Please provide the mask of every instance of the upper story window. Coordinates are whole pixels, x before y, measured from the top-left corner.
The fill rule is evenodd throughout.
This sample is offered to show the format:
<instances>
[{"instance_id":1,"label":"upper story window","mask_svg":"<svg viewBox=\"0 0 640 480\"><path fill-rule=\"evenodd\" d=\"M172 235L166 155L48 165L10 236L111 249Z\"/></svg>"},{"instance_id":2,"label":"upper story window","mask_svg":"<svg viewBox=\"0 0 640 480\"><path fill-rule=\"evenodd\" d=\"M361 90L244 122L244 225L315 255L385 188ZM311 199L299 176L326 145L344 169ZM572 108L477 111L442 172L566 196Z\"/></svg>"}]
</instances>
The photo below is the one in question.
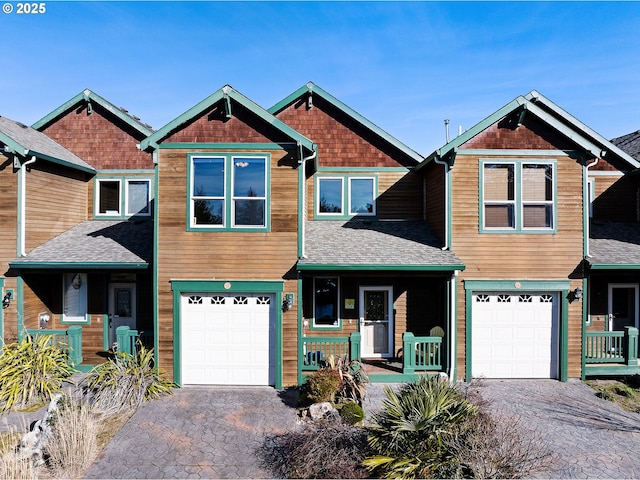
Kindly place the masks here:
<instances>
[{"instance_id":1,"label":"upper story window","mask_svg":"<svg viewBox=\"0 0 640 480\"><path fill-rule=\"evenodd\" d=\"M496 162L486 160L481 162L481 229L485 232L554 232L556 228L556 208L555 199L556 195L555 162L522 160Z\"/></svg>"},{"instance_id":2,"label":"upper story window","mask_svg":"<svg viewBox=\"0 0 640 480\"><path fill-rule=\"evenodd\" d=\"M95 216L123 217L124 216L149 216L151 213L150 202L150 179L128 178L96 179L95 212Z\"/></svg>"},{"instance_id":3,"label":"upper story window","mask_svg":"<svg viewBox=\"0 0 640 480\"><path fill-rule=\"evenodd\" d=\"M189 227L195 229L266 229L268 216L267 194L268 184L268 156L259 156L222 154L223 155L190 155L190 170Z\"/></svg>"},{"instance_id":4,"label":"upper story window","mask_svg":"<svg viewBox=\"0 0 640 480\"><path fill-rule=\"evenodd\" d=\"M376 216L376 200L377 186L375 177L355 176L318 176L316 180L316 215L320 218L332 218L345 219L357 215Z\"/></svg>"}]
</instances>

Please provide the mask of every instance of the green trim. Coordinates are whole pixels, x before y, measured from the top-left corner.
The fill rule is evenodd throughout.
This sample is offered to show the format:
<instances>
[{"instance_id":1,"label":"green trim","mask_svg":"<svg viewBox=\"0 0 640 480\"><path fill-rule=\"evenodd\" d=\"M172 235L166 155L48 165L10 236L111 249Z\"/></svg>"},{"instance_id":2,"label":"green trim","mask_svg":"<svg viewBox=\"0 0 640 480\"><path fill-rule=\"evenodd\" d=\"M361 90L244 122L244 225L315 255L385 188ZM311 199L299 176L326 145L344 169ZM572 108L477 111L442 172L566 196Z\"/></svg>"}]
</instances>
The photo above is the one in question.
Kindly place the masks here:
<instances>
[{"instance_id":1,"label":"green trim","mask_svg":"<svg viewBox=\"0 0 640 480\"><path fill-rule=\"evenodd\" d=\"M584 376L623 376L640 374L640 366L628 366L623 364L611 365L590 364L585 366L584 372Z\"/></svg>"},{"instance_id":2,"label":"green trim","mask_svg":"<svg viewBox=\"0 0 640 480\"><path fill-rule=\"evenodd\" d=\"M576 127L581 131L591 137L603 146L605 150L609 150L613 152L633 167L640 168L640 163L627 153L577 119L566 111L535 90L533 90L524 97L535 103L541 103L558 115Z\"/></svg>"},{"instance_id":3,"label":"green trim","mask_svg":"<svg viewBox=\"0 0 640 480\"><path fill-rule=\"evenodd\" d=\"M447 363L449 363L453 357L453 365L449 365L450 377L455 383L457 380L457 343L458 337L457 333L458 305L458 276L456 271L450 280L452 288L451 288L453 300L453 311L450 317L451 321L446 324L451 324L451 327L456 334L455 337L456 341L452 345L453 352L449 359L447 359ZM448 300L451 304L451 299ZM447 337L451 339L451 336Z\"/></svg>"},{"instance_id":4,"label":"green trim","mask_svg":"<svg viewBox=\"0 0 640 480\"><path fill-rule=\"evenodd\" d=\"M297 223L297 257L302 259L303 253L303 248L305 225L306 213L305 208L306 202L304 196L306 192L305 184L306 180L304 173L306 169L304 165L301 165L301 168L298 168L298 180Z\"/></svg>"},{"instance_id":5,"label":"green trim","mask_svg":"<svg viewBox=\"0 0 640 480\"><path fill-rule=\"evenodd\" d=\"M364 174L370 172L401 172L405 173L413 170L412 168L404 167L319 167L315 170L319 173L324 173L324 174L333 172L338 173L349 172L353 172L356 174Z\"/></svg>"},{"instance_id":6,"label":"green trim","mask_svg":"<svg viewBox=\"0 0 640 480\"><path fill-rule=\"evenodd\" d=\"M123 262L44 262L18 261L10 262L8 267L19 269L72 269L70 268L77 269L79 268L86 269L147 269L149 265L148 263L140 262L133 262L129 263Z\"/></svg>"},{"instance_id":7,"label":"green trim","mask_svg":"<svg viewBox=\"0 0 640 480\"><path fill-rule=\"evenodd\" d=\"M317 95L321 98L388 143L399 150L412 159L418 164L423 160L422 156L412 149L382 129L348 106L312 82L308 82L307 84L301 87L267 110L270 114L276 115L303 96L310 96Z\"/></svg>"},{"instance_id":8,"label":"green trim","mask_svg":"<svg viewBox=\"0 0 640 480\"><path fill-rule=\"evenodd\" d=\"M11 153L19 155L24 157L28 155L29 151L30 150L25 147L6 134L0 131L0 143L5 144L4 153Z\"/></svg>"},{"instance_id":9,"label":"green trim","mask_svg":"<svg viewBox=\"0 0 640 480\"><path fill-rule=\"evenodd\" d=\"M142 134L146 136L151 135L153 131L139 122L105 99L89 89L83 91L33 124L32 128L39 130L43 127L53 122L76 106L78 104L82 102L94 102L99 105Z\"/></svg>"},{"instance_id":10,"label":"green trim","mask_svg":"<svg viewBox=\"0 0 640 480\"><path fill-rule=\"evenodd\" d=\"M282 311L281 307L284 288L284 281L248 281L238 280L220 281L214 280L210 281L204 280L170 280L173 297L173 335L174 341L173 345L174 357L174 383L182 385L181 344L181 298L183 293L264 293L275 294L275 337L274 341L275 355L274 365L275 373L275 389L282 389L283 375L282 330L283 326Z\"/></svg>"},{"instance_id":11,"label":"green trim","mask_svg":"<svg viewBox=\"0 0 640 480\"><path fill-rule=\"evenodd\" d=\"M590 264L591 270L640 270L640 264Z\"/></svg>"},{"instance_id":12,"label":"green trim","mask_svg":"<svg viewBox=\"0 0 640 480\"><path fill-rule=\"evenodd\" d=\"M24 281L22 276L18 276L16 280L16 294L15 296L17 316L17 330L18 338L21 338L22 333L25 329L24 322Z\"/></svg>"},{"instance_id":13,"label":"green trim","mask_svg":"<svg viewBox=\"0 0 640 480\"><path fill-rule=\"evenodd\" d=\"M97 172L93 167L80 165L72 162L68 161L32 150L28 150L28 155L34 155L39 158L50 162L56 164L74 169L80 171L91 174L95 174Z\"/></svg>"},{"instance_id":14,"label":"green trim","mask_svg":"<svg viewBox=\"0 0 640 480\"><path fill-rule=\"evenodd\" d=\"M243 152L232 153L210 152L203 153L188 153L186 159L187 163L186 228L186 232L270 232L271 222L271 153ZM264 226L232 226L233 190L233 158L252 157L265 159L265 189ZM224 224L219 226L192 225L192 162L193 158L224 158L225 170L225 189L223 202L224 208Z\"/></svg>"},{"instance_id":15,"label":"green trim","mask_svg":"<svg viewBox=\"0 0 640 480\"><path fill-rule=\"evenodd\" d=\"M5 339L4 338L4 308L0 307L0 344L4 344ZM4 289L5 277L0 276L0 298L3 298L6 293ZM12 301L15 294L15 292L12 292ZM11 289L7 289L7 291L9 290Z\"/></svg>"},{"instance_id":16,"label":"green trim","mask_svg":"<svg viewBox=\"0 0 640 480\"><path fill-rule=\"evenodd\" d=\"M154 342L154 357L155 365L160 365L159 338L159 276L158 267L159 263L158 259L159 245L159 228L157 219L159 218L159 167L157 163L154 168L155 171L154 180L156 195L155 201L153 202L154 214L153 218L155 219L153 229L153 246L152 287L153 297L152 304L153 320Z\"/></svg>"},{"instance_id":17,"label":"green trim","mask_svg":"<svg viewBox=\"0 0 640 480\"><path fill-rule=\"evenodd\" d=\"M295 150L298 148L298 144L293 142L289 143L285 142L275 143L196 143L198 142L190 143L183 142L181 143L165 143L161 144L156 148L161 149L187 149L192 151L198 149L212 149L235 150L245 150L249 149L262 150L272 150L276 149Z\"/></svg>"},{"instance_id":18,"label":"green trim","mask_svg":"<svg viewBox=\"0 0 640 480\"><path fill-rule=\"evenodd\" d=\"M453 214L453 176L452 167L450 164L442 165L446 169L445 171L446 193L446 206L447 210L445 219L446 225L446 243L448 250L452 250L453 234L452 232L453 228L452 222Z\"/></svg>"},{"instance_id":19,"label":"green trim","mask_svg":"<svg viewBox=\"0 0 640 480\"><path fill-rule=\"evenodd\" d=\"M552 280L548 281L544 280L464 280L464 287L467 291L471 290L476 291L482 290L489 291L558 291L570 289L570 280ZM516 283L521 285L517 288Z\"/></svg>"},{"instance_id":20,"label":"green trim","mask_svg":"<svg viewBox=\"0 0 640 480\"><path fill-rule=\"evenodd\" d=\"M306 264L299 261L297 267L297 271L329 271L333 270L340 271L372 271L376 270L387 271L445 271L464 270L465 266L462 264L437 265L433 264L413 264L409 265L405 264L390 265L384 264Z\"/></svg>"},{"instance_id":21,"label":"green trim","mask_svg":"<svg viewBox=\"0 0 640 480\"><path fill-rule=\"evenodd\" d=\"M522 159L514 158L510 159L500 158L479 158L478 163L479 175L478 190L479 200L478 204L479 224L479 233L484 234L557 234L558 212L558 204L557 187L558 183L557 176L558 169L556 159L550 159L532 158ZM551 165L553 172L553 223L552 228L526 228L522 226L523 218L524 214L523 207L524 202L522 196L522 169L524 164L547 165ZM484 226L484 164L501 164L514 166L514 219L515 223L514 228L490 228Z\"/></svg>"},{"instance_id":22,"label":"green trim","mask_svg":"<svg viewBox=\"0 0 640 480\"><path fill-rule=\"evenodd\" d=\"M466 339L465 358L466 362L465 379L468 382L472 380L472 346L473 302L473 293L479 291L546 291L559 293L559 312L558 341L559 345L558 360L558 376L560 381L566 382L568 378L568 320L570 280L565 280L464 280L465 294L465 325Z\"/></svg>"},{"instance_id":23,"label":"green trim","mask_svg":"<svg viewBox=\"0 0 640 480\"><path fill-rule=\"evenodd\" d=\"M500 156L529 157L551 156L555 157L562 156L562 157L567 156L571 158L584 158L583 152L572 150L534 150L512 149L475 149L457 149L457 155L491 156L495 155Z\"/></svg>"},{"instance_id":24,"label":"green trim","mask_svg":"<svg viewBox=\"0 0 640 480\"><path fill-rule=\"evenodd\" d=\"M303 300L304 296L303 291L303 285L302 278L298 277L297 282L298 296L297 319L297 360L298 364L297 369L297 385L303 385L304 377L301 366L299 363L303 356L303 343L302 338L304 333L303 322Z\"/></svg>"},{"instance_id":25,"label":"green trim","mask_svg":"<svg viewBox=\"0 0 640 480\"><path fill-rule=\"evenodd\" d=\"M588 311L589 298L588 291L588 279L583 277L583 283L582 287L583 291L582 304L582 318L581 341L582 348L581 361L581 379L584 380L585 378L585 370L586 360L585 356L586 342L586 327L591 323L589 318Z\"/></svg>"},{"instance_id":26,"label":"green trim","mask_svg":"<svg viewBox=\"0 0 640 480\"><path fill-rule=\"evenodd\" d=\"M194 118L202 114L216 103L223 101L227 98L238 103L248 110L257 117L279 130L295 142L300 144L310 152L314 151L314 145L312 141L292 128L252 101L235 90L231 86L226 85L188 110L142 141L140 145L141 150L144 151L150 148L154 149L158 148L160 143L174 132L179 130Z\"/></svg>"},{"instance_id":27,"label":"green trim","mask_svg":"<svg viewBox=\"0 0 640 480\"><path fill-rule=\"evenodd\" d=\"M325 174L314 176L314 190L313 194L314 210L314 220L348 220L357 217L369 218L373 220L377 218L377 201L379 196L378 177L376 174L338 174L332 175ZM370 214L354 213L350 213L351 179L373 179L373 191L374 213ZM320 190L319 185L322 180L341 180L342 184L342 206L343 212L339 214L321 213L319 211L320 201L319 203Z\"/></svg>"}]
</instances>

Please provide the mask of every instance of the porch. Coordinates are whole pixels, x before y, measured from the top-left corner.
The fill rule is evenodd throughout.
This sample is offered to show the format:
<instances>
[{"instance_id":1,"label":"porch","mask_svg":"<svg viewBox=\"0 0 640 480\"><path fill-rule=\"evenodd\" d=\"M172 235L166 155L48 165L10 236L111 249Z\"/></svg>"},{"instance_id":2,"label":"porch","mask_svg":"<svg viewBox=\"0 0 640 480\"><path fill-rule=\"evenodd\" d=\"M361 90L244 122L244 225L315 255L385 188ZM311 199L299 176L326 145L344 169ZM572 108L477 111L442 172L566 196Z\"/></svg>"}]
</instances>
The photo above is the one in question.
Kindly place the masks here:
<instances>
[{"instance_id":1,"label":"porch","mask_svg":"<svg viewBox=\"0 0 640 480\"><path fill-rule=\"evenodd\" d=\"M640 373L640 367L638 363L638 328L626 326L624 330L599 332L589 331L585 332L583 355L583 377L592 376L606 376L631 375Z\"/></svg>"},{"instance_id":2,"label":"porch","mask_svg":"<svg viewBox=\"0 0 640 480\"><path fill-rule=\"evenodd\" d=\"M443 337L437 336L416 336L410 332L405 332L402 337L402 348L397 357L391 358L362 358L361 351L361 333L353 332L348 336L307 336L302 338L299 346L298 367L298 384L302 384L306 375L321 368L330 357L336 358L340 357L347 361L357 361L361 362L372 383L400 383L413 381L423 375L444 373L446 369L443 365L444 349Z\"/></svg>"}]
</instances>

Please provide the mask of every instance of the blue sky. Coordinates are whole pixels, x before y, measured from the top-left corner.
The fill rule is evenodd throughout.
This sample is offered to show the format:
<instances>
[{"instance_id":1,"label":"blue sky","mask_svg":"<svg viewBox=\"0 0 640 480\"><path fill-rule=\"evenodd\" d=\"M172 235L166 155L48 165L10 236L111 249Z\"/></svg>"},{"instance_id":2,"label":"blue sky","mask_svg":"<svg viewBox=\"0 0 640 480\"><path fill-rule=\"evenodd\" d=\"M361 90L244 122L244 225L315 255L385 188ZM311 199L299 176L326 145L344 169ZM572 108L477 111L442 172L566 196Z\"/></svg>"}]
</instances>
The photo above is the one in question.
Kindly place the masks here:
<instances>
[{"instance_id":1,"label":"blue sky","mask_svg":"<svg viewBox=\"0 0 640 480\"><path fill-rule=\"evenodd\" d=\"M640 2L365 2L68 2L48 1L45 14L21 15L14 13L0 13L0 47L3 69L0 79L0 114L30 125L87 87L158 129L227 83L264 107L269 107L311 80L424 156L445 143L444 118L450 119L451 135L470 127L516 97L534 88L608 139L640 129Z\"/></svg>"}]
</instances>

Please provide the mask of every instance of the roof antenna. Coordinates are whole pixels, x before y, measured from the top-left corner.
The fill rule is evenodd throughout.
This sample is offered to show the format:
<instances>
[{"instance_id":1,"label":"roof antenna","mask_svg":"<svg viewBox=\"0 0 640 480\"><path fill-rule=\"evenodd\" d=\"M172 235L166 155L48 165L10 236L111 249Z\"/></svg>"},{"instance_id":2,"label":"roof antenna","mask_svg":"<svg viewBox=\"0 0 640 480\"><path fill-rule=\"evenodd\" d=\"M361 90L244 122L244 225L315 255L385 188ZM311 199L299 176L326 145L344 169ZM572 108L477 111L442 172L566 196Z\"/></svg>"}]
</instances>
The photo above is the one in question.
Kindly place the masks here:
<instances>
[{"instance_id":1,"label":"roof antenna","mask_svg":"<svg viewBox=\"0 0 640 480\"><path fill-rule=\"evenodd\" d=\"M449 143L450 139L449 132L449 119L445 119L444 121L445 127L446 143Z\"/></svg>"}]
</instances>

